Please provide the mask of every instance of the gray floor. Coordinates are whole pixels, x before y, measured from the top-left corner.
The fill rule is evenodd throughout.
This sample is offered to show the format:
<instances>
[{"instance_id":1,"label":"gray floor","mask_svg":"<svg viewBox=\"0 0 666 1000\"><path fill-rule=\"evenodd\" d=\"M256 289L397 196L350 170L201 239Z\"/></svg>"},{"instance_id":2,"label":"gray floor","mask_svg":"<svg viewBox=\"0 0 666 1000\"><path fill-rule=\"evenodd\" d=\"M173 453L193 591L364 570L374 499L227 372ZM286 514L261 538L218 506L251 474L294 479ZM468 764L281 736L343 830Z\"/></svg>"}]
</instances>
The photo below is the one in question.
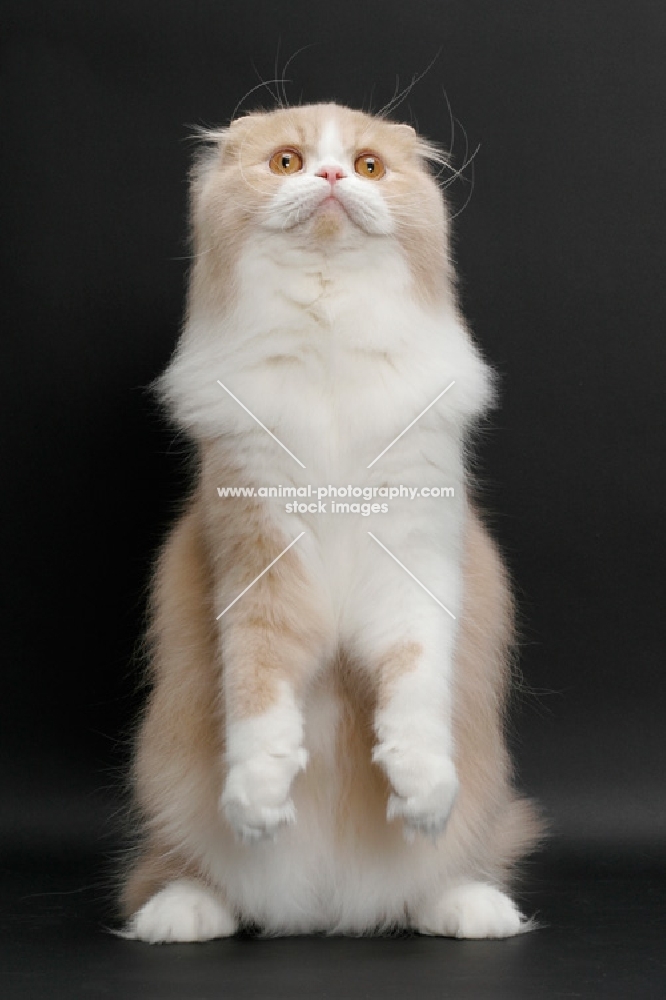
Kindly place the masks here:
<instances>
[{"instance_id":1,"label":"gray floor","mask_svg":"<svg viewBox=\"0 0 666 1000\"><path fill-rule=\"evenodd\" d=\"M639 1000L662 1000L666 995L666 856L633 848L631 853L588 851L565 852L552 846L529 870L522 899L526 910L537 913L545 926L537 932L504 942L462 942L413 936L378 939L308 938L262 939L245 936L207 944L153 947L117 939L104 929L111 925L110 894L102 857L70 850L66 856L54 857L45 852L16 853L3 859L0 968L3 1000L71 1000L78 997L121 997L125 1000L213 1000L221 997L320 998L436 998L511 1000L570 997Z\"/></svg>"}]
</instances>

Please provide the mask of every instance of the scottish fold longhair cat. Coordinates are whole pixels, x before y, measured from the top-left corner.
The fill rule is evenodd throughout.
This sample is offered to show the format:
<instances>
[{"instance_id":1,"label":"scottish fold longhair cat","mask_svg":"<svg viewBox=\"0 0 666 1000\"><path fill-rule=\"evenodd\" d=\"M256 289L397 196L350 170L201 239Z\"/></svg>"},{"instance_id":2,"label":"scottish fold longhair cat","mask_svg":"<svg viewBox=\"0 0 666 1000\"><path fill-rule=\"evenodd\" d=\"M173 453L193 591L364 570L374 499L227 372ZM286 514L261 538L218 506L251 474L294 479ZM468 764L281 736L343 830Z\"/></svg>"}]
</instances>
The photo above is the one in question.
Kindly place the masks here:
<instances>
[{"instance_id":1,"label":"scottish fold longhair cat","mask_svg":"<svg viewBox=\"0 0 666 1000\"><path fill-rule=\"evenodd\" d=\"M329 103L250 114L209 135L192 177L193 258L186 321L177 350L159 385L172 415L197 447L197 483L161 552L154 577L149 631L152 689L137 737L133 779L142 840L123 883L124 935L150 942L209 940L251 924L266 933L368 933L397 928L468 938L508 937L531 927L508 893L514 864L538 839L541 824L531 803L515 791L502 729L512 637L511 599L502 562L471 499L466 462L469 431L491 402L493 378L466 330L456 300L446 204L433 171L443 156L409 127ZM266 487L316 488L363 487L377 503L332 514L330 505L265 496ZM447 487L447 497L401 495L379 503L398 487ZM230 487L243 487L247 496L220 496Z\"/></svg>"}]
</instances>

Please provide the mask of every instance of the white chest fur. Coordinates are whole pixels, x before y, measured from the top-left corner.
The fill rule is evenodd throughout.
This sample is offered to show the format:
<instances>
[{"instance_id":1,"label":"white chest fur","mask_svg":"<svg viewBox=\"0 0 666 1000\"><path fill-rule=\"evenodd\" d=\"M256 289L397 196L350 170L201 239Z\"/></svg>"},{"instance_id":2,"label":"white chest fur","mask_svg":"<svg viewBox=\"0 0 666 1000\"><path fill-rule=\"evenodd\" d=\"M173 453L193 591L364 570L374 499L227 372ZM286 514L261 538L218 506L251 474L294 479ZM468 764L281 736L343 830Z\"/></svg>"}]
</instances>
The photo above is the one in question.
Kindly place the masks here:
<instances>
[{"instance_id":1,"label":"white chest fur","mask_svg":"<svg viewBox=\"0 0 666 1000\"><path fill-rule=\"evenodd\" d=\"M412 298L408 268L396 250L379 243L375 258L356 252L330 260L291 250L277 259L273 236L268 250L259 242L247 248L239 266L235 305L222 317L212 317L194 308L177 353L161 383L180 423L198 437L235 436L252 480L272 474L293 476L295 481L351 477L354 483L369 476L365 467L451 382L455 383L403 441L403 446L384 457L375 472L382 477L412 474L415 455L437 463L445 437L458 440L467 421L483 409L489 397L488 372L451 308L426 309ZM306 465L307 476L218 384L218 379Z\"/></svg>"}]
</instances>

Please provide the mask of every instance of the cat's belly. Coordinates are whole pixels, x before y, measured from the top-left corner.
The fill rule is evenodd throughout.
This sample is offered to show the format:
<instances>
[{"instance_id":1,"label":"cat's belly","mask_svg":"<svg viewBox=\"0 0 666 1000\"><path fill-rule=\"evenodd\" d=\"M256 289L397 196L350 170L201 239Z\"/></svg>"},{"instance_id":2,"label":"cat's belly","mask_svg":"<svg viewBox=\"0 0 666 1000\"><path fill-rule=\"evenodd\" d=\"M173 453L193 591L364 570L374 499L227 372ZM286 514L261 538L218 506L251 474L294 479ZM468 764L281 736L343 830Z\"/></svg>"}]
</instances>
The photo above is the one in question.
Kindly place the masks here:
<instances>
[{"instance_id":1,"label":"cat's belly","mask_svg":"<svg viewBox=\"0 0 666 1000\"><path fill-rule=\"evenodd\" d=\"M407 844L399 824L386 822L387 789L381 773L370 760L372 736L368 712L353 705L353 692L343 693L332 671L328 670L313 687L305 708L305 744L310 758L306 770L296 778L292 792L298 816L295 825L281 829L274 840L244 846L226 836L206 858L206 868L223 889L227 899L246 920L255 921L266 932L364 932L370 927L406 926L406 909L431 889L436 866L436 848L427 840Z\"/></svg>"}]
</instances>

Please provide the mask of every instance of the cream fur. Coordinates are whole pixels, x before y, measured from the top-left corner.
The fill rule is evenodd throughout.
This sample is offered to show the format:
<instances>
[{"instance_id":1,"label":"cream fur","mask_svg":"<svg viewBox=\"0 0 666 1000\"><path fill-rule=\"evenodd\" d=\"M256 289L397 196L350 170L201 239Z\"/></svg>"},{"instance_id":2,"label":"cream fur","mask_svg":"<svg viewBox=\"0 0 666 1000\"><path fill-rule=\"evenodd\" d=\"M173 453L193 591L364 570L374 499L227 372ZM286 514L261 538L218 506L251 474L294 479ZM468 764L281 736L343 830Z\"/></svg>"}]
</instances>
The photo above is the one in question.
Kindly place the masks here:
<instances>
[{"instance_id":1,"label":"cream fur","mask_svg":"<svg viewBox=\"0 0 666 1000\"><path fill-rule=\"evenodd\" d=\"M153 689L138 738L135 776L145 838L142 854L126 882L123 905L133 935L148 940L176 939L179 925L192 934L192 876L241 921L257 922L268 933L323 931L359 933L400 925L456 936L506 936L526 926L504 889L513 863L540 834L535 812L513 791L502 729L511 636L510 597L501 563L467 497L465 450L469 429L492 400L490 372L472 343L456 307L448 250L445 206L425 161L436 154L409 129L329 104L248 116L218 135L194 174L192 212L195 255L185 329L161 387L172 414L199 446L200 470L196 491L163 550L153 588L152 655ZM393 501L388 514L341 518L288 514L280 502L218 498L216 486L314 483L452 485L456 500ZM289 176L272 175L267 161L281 147L299 148L304 170ZM354 156L368 149L384 158L387 174L376 182L354 174ZM452 380L456 384L370 470L366 466ZM218 378L306 465L304 470L217 385ZM219 620L215 617L303 530L304 537ZM450 610L448 615L376 545L369 530ZM339 202L324 202L331 185L316 173L322 165L340 167ZM165 933L165 905L176 913Z\"/></svg>"}]
</instances>

